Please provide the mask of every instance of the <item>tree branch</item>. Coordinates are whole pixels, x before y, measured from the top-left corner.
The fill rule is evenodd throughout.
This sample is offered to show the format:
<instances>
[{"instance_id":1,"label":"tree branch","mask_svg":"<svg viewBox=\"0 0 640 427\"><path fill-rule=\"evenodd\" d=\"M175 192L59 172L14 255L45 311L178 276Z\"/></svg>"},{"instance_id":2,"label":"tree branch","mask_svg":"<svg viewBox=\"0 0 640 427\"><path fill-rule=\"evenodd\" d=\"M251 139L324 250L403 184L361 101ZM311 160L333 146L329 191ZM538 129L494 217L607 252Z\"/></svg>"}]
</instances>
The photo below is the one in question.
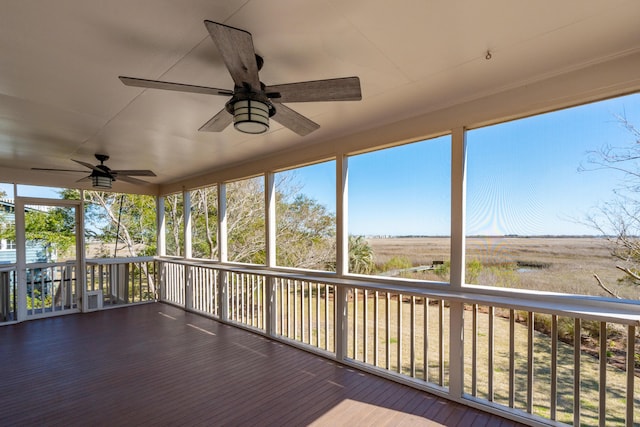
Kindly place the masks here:
<instances>
[{"instance_id":1,"label":"tree branch","mask_svg":"<svg viewBox=\"0 0 640 427\"><path fill-rule=\"evenodd\" d=\"M640 276L635 273L629 269L618 265L616 265L616 268L624 272L636 280L640 281Z\"/></svg>"},{"instance_id":2,"label":"tree branch","mask_svg":"<svg viewBox=\"0 0 640 427\"><path fill-rule=\"evenodd\" d=\"M607 293L615 298L620 299L620 297L614 292L607 287L605 285L596 273L593 273L593 275L597 281L598 285Z\"/></svg>"}]
</instances>

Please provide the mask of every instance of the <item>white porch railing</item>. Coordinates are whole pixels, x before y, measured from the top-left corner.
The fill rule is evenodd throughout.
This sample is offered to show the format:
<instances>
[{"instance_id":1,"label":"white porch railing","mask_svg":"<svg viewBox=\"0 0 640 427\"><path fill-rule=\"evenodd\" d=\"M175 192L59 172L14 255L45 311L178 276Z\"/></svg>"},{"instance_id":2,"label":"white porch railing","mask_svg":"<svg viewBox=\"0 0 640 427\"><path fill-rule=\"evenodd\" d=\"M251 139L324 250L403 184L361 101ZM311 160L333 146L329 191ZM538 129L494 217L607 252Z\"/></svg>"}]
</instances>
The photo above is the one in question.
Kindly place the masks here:
<instances>
[{"instance_id":1,"label":"white porch railing","mask_svg":"<svg viewBox=\"0 0 640 427\"><path fill-rule=\"evenodd\" d=\"M15 264L8 265L3 265L0 269L0 323L15 321L17 318L17 308L16 301L17 297L16 280L16 271Z\"/></svg>"},{"instance_id":2,"label":"white porch railing","mask_svg":"<svg viewBox=\"0 0 640 427\"><path fill-rule=\"evenodd\" d=\"M476 407L532 425L574 425L631 426L640 421L640 386L635 374L640 352L638 333L640 307L637 303L612 301L607 299L467 286L458 292L446 286L419 284L409 286L376 278L342 279L330 274L308 275L263 269L161 258L159 300L251 330L376 374Z\"/></svg>"},{"instance_id":3,"label":"white porch railing","mask_svg":"<svg viewBox=\"0 0 640 427\"><path fill-rule=\"evenodd\" d=\"M60 262L62 263L33 263L27 264L25 273L26 281L26 314L28 318L52 316L80 311L78 301L81 290L77 280L77 267L75 263Z\"/></svg>"},{"instance_id":4,"label":"white porch railing","mask_svg":"<svg viewBox=\"0 0 640 427\"><path fill-rule=\"evenodd\" d=\"M92 259L87 261L87 277L86 286L89 293L99 292L103 306L110 306L152 301L156 299L157 264L154 257L140 257L136 258L108 258Z\"/></svg>"},{"instance_id":5,"label":"white porch railing","mask_svg":"<svg viewBox=\"0 0 640 427\"><path fill-rule=\"evenodd\" d=\"M272 279L275 287L273 294L273 302L274 320L272 335L303 344L307 346L335 354L335 303L336 287L331 284L297 278L276 277Z\"/></svg>"},{"instance_id":6,"label":"white porch railing","mask_svg":"<svg viewBox=\"0 0 640 427\"><path fill-rule=\"evenodd\" d=\"M138 258L94 259L86 262L86 289L84 294L87 298L96 297L99 302L95 307L84 301L76 263L35 263L26 265L24 289L24 304L20 307L16 265L12 264L0 267L0 325L25 320L100 309L104 307L128 305L143 302L155 301L157 297L157 263L154 257L140 257ZM19 318L19 308L24 311L23 317Z\"/></svg>"}]
</instances>

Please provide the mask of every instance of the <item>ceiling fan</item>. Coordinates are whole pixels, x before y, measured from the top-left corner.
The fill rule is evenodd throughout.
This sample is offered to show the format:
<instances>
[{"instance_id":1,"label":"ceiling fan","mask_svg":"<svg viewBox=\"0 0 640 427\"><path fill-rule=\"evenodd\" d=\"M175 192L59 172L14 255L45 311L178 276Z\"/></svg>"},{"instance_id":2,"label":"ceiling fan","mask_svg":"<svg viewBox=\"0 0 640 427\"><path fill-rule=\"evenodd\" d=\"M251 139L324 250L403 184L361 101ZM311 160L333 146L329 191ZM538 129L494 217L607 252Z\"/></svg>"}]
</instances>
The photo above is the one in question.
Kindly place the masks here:
<instances>
[{"instance_id":1,"label":"ceiling fan","mask_svg":"<svg viewBox=\"0 0 640 427\"><path fill-rule=\"evenodd\" d=\"M251 33L246 31L211 21L205 19L204 23L214 42L218 48L234 82L234 89L230 90L178 83L121 76L118 77L126 86L160 89L211 95L230 96L230 100L225 104L225 108L216 114L198 130L203 131L220 132L233 122L236 129L244 133L258 134L269 131L269 117L303 137L319 128L318 124L284 105L283 103L331 101L356 101L362 99L359 77L338 78L267 86L260 81L258 73L263 66L263 58L255 53Z\"/></svg>"},{"instance_id":2,"label":"ceiling fan","mask_svg":"<svg viewBox=\"0 0 640 427\"><path fill-rule=\"evenodd\" d=\"M95 154L96 159L101 163L95 166L83 161L72 159L71 160L91 170L90 175L77 181L78 182L91 180L93 188L104 189L111 189L113 181L119 180L135 184L150 184L143 180L131 176L156 176L156 174L150 170L112 170L103 163L109 159L109 156L104 154ZM32 170L51 171L78 172L87 173L83 170L57 169L45 168L32 168Z\"/></svg>"}]
</instances>

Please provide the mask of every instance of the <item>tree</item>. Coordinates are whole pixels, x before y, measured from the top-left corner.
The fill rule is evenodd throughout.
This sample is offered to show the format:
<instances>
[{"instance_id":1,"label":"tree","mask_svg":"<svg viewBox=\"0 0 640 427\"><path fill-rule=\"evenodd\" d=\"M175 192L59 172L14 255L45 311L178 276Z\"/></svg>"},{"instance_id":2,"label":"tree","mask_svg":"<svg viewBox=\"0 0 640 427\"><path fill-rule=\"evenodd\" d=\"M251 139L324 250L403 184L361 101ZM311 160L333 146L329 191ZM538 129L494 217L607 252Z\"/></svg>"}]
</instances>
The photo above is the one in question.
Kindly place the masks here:
<instances>
[{"instance_id":1,"label":"tree","mask_svg":"<svg viewBox=\"0 0 640 427\"><path fill-rule=\"evenodd\" d=\"M156 255L156 204L153 196L114 193L97 191L84 191L85 214L85 235L88 239L100 242L102 246L97 255L105 257L118 255L117 251L124 251L127 257L134 257ZM64 199L79 199L79 190L66 189L61 192Z\"/></svg>"},{"instance_id":2,"label":"tree","mask_svg":"<svg viewBox=\"0 0 640 427\"><path fill-rule=\"evenodd\" d=\"M155 255L156 251L156 206L155 197L142 195L122 194L96 191L84 191L85 213L85 232L88 238L102 242L102 247L98 255L117 257L119 248L125 251L128 257L135 257ZM147 263L141 263L140 267L147 280L151 293L155 293L155 285L153 276L147 267ZM69 189L62 192L63 197L69 199L79 199L79 191Z\"/></svg>"},{"instance_id":3,"label":"tree","mask_svg":"<svg viewBox=\"0 0 640 427\"><path fill-rule=\"evenodd\" d=\"M218 214L217 199L218 201L217 188L213 187L208 187L194 190L191 195L192 209L192 248L193 256L197 258L204 258L215 259L218 255L217 222Z\"/></svg>"},{"instance_id":4,"label":"tree","mask_svg":"<svg viewBox=\"0 0 640 427\"><path fill-rule=\"evenodd\" d=\"M264 186L262 177L258 177L234 182L227 184L227 222L228 244L228 261L249 263L264 264L266 260L265 238Z\"/></svg>"},{"instance_id":5,"label":"tree","mask_svg":"<svg viewBox=\"0 0 640 427\"><path fill-rule=\"evenodd\" d=\"M357 274L369 274L373 271L375 266L373 249L371 247L363 236L357 236L349 235L349 272Z\"/></svg>"},{"instance_id":6,"label":"tree","mask_svg":"<svg viewBox=\"0 0 640 427\"><path fill-rule=\"evenodd\" d=\"M166 250L168 255L180 256L184 243L184 225L183 198L182 194L173 194L165 197L165 220L167 237L166 242L167 247Z\"/></svg>"},{"instance_id":7,"label":"tree","mask_svg":"<svg viewBox=\"0 0 640 427\"><path fill-rule=\"evenodd\" d=\"M586 216L586 223L601 234L610 243L612 255L621 262L615 267L625 273L620 282L640 285L640 218L640 131L623 116L617 116L618 121L630 134L633 142L619 146L606 145L598 150L590 152L587 159L587 166L580 166L581 171L607 170L617 172L620 177L620 186L614 189L614 199L602 203ZM598 274L593 274L599 286L612 296L618 297L617 292L601 280Z\"/></svg>"},{"instance_id":8,"label":"tree","mask_svg":"<svg viewBox=\"0 0 640 427\"><path fill-rule=\"evenodd\" d=\"M330 269L331 261L335 259L335 217L323 205L303 194L297 194L290 203L282 197L278 197L276 212L278 219L277 224L276 239L278 243L277 248L277 265L315 269Z\"/></svg>"},{"instance_id":9,"label":"tree","mask_svg":"<svg viewBox=\"0 0 640 427\"><path fill-rule=\"evenodd\" d=\"M52 259L56 256L64 256L64 253L73 247L75 243L75 218L71 211L61 207L48 210L42 210L28 207L25 211L25 237L28 243L40 245L44 250L48 259ZM15 227L15 220L13 214L9 215L3 211L0 215L0 239L15 241L16 236ZM6 196L6 193L0 192L0 198Z\"/></svg>"},{"instance_id":10,"label":"tree","mask_svg":"<svg viewBox=\"0 0 640 427\"><path fill-rule=\"evenodd\" d=\"M75 245L75 218L69 209L62 208L55 208L48 211L43 211L30 209L25 212L25 237L28 242L34 242L44 247L47 251L47 259L53 259L56 257L63 257L66 252Z\"/></svg>"},{"instance_id":11,"label":"tree","mask_svg":"<svg viewBox=\"0 0 640 427\"><path fill-rule=\"evenodd\" d=\"M276 234L277 248L276 261L277 265L290 267L320 269L330 268L335 259L335 216L322 205L300 192L300 187L295 184L291 175L278 175L276 198ZM229 261L262 264L266 262L265 229L264 187L262 178L253 178L227 184L226 199L227 212L228 256ZM217 226L218 214L217 207L218 195L215 187L206 187L191 192L192 248L193 257L214 259L219 257L219 250L217 238ZM168 235L180 236L179 232L174 234L176 222L168 221ZM177 213L177 208L169 207L168 211Z\"/></svg>"}]
</instances>

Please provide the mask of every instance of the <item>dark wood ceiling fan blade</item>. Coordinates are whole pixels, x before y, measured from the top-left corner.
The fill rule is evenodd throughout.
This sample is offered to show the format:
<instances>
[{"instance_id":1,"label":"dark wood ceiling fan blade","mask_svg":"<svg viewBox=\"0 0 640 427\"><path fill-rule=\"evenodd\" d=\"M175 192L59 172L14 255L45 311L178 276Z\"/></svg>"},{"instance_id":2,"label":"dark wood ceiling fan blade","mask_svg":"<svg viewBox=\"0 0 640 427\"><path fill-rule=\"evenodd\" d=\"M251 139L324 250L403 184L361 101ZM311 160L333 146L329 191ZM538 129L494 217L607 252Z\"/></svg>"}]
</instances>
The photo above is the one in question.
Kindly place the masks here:
<instances>
[{"instance_id":1,"label":"dark wood ceiling fan blade","mask_svg":"<svg viewBox=\"0 0 640 427\"><path fill-rule=\"evenodd\" d=\"M212 118L199 128L199 131L214 132L221 132L233 122L233 116L225 109L223 109L214 116Z\"/></svg>"},{"instance_id":2,"label":"dark wood ceiling fan blade","mask_svg":"<svg viewBox=\"0 0 640 427\"><path fill-rule=\"evenodd\" d=\"M133 184L142 185L150 184L149 182L139 179L131 177L126 175L122 175L116 174L115 177L116 181L118 180L126 182Z\"/></svg>"},{"instance_id":3,"label":"dark wood ceiling fan blade","mask_svg":"<svg viewBox=\"0 0 640 427\"><path fill-rule=\"evenodd\" d=\"M118 77L124 84L128 86L176 91L183 92L202 94L228 96L233 96L233 91L202 86L178 83L143 79L130 77L120 76Z\"/></svg>"},{"instance_id":4,"label":"dark wood ceiling fan blade","mask_svg":"<svg viewBox=\"0 0 640 427\"><path fill-rule=\"evenodd\" d=\"M247 84L255 91L260 91L260 83L258 73L258 67L253 43L251 33L246 31L214 22L205 19L204 23L214 42L218 48L236 86L243 87Z\"/></svg>"},{"instance_id":5,"label":"dark wood ceiling fan blade","mask_svg":"<svg viewBox=\"0 0 640 427\"><path fill-rule=\"evenodd\" d=\"M31 170L47 171L64 172L74 172L87 173L87 171L85 170L75 170L65 169L47 168L31 168Z\"/></svg>"},{"instance_id":6,"label":"dark wood ceiling fan blade","mask_svg":"<svg viewBox=\"0 0 640 427\"><path fill-rule=\"evenodd\" d=\"M290 129L291 130L301 136L305 136L318 129L321 126L306 117L284 105L281 104L276 107L276 114L271 119Z\"/></svg>"},{"instance_id":7,"label":"dark wood ceiling fan blade","mask_svg":"<svg viewBox=\"0 0 640 427\"><path fill-rule=\"evenodd\" d=\"M124 175L143 176L149 176L153 177L157 176L153 171L149 170L111 170L112 175L113 174L120 175L120 174Z\"/></svg>"},{"instance_id":8,"label":"dark wood ceiling fan blade","mask_svg":"<svg viewBox=\"0 0 640 427\"><path fill-rule=\"evenodd\" d=\"M71 160L88 168L92 170L102 173L106 172L97 167L86 162L81 161L73 159L71 159Z\"/></svg>"},{"instance_id":9,"label":"dark wood ceiling fan blade","mask_svg":"<svg viewBox=\"0 0 640 427\"><path fill-rule=\"evenodd\" d=\"M91 177L89 176L85 176L87 177L84 177L76 181L77 183L84 182L89 182L91 181Z\"/></svg>"},{"instance_id":10,"label":"dark wood ceiling fan blade","mask_svg":"<svg viewBox=\"0 0 640 427\"><path fill-rule=\"evenodd\" d=\"M362 99L359 77L347 77L341 78L293 83L279 85L267 86L265 91L272 101L277 103L298 102L341 101L357 101Z\"/></svg>"}]
</instances>

